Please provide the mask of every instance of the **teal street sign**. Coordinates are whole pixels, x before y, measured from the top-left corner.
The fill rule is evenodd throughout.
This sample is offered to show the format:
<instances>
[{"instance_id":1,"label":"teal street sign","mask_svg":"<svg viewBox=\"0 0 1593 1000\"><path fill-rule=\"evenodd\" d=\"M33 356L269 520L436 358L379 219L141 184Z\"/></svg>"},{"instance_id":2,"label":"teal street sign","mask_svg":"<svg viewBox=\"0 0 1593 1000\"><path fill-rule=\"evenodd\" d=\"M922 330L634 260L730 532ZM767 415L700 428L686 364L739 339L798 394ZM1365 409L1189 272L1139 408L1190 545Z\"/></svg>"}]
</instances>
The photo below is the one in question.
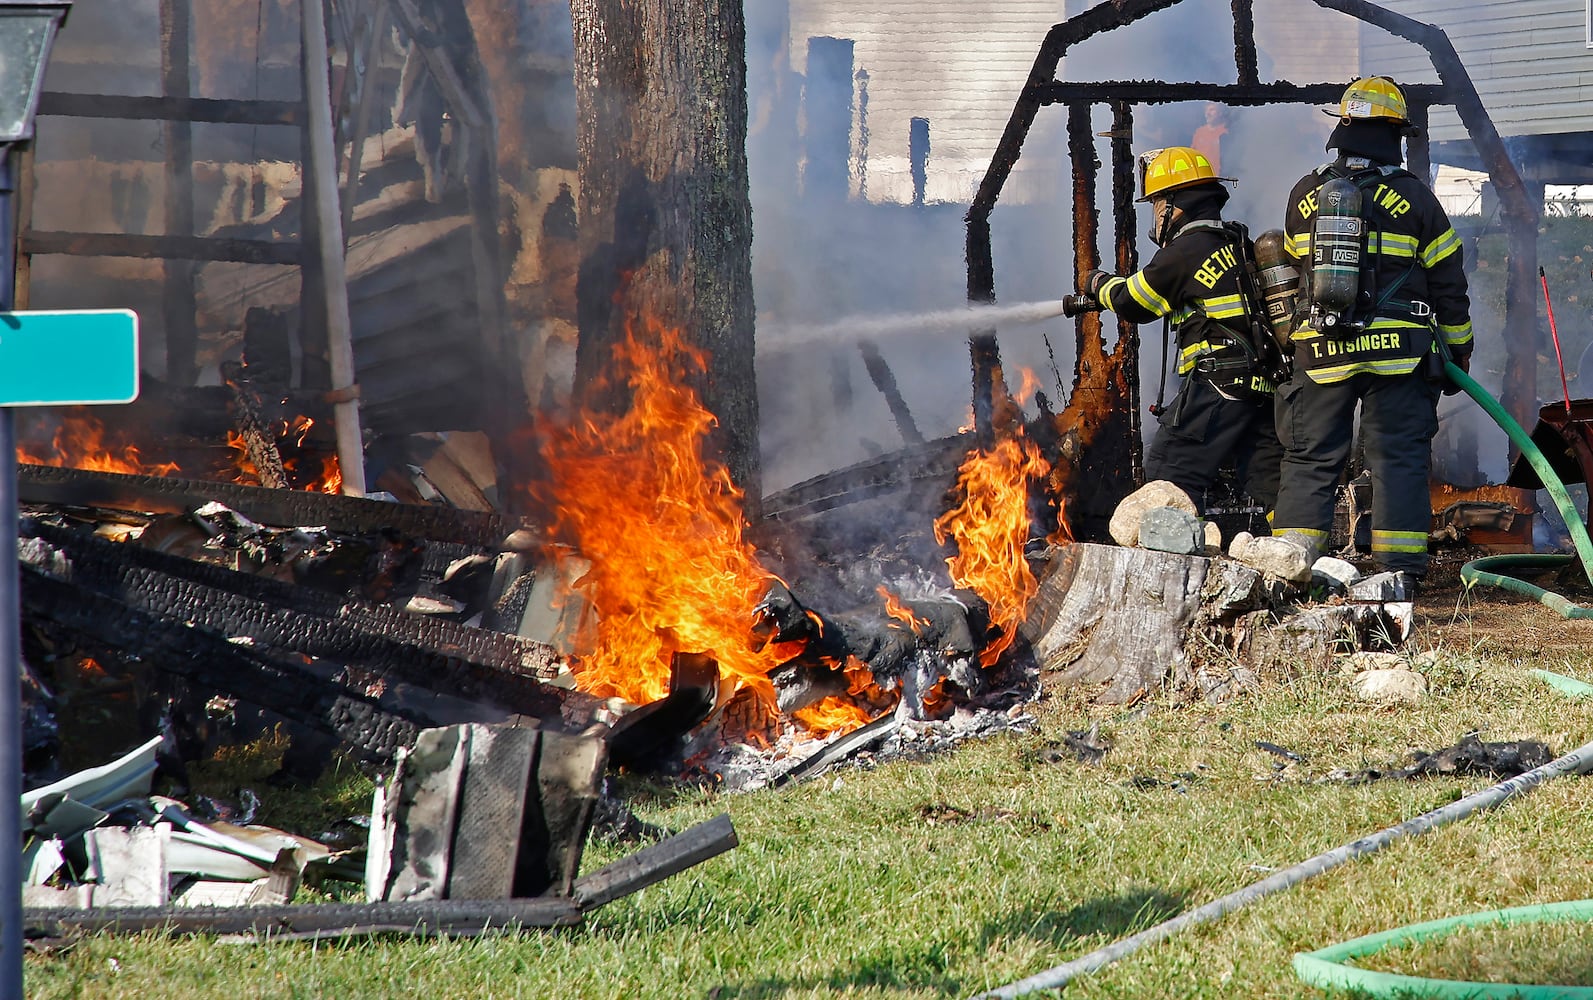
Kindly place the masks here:
<instances>
[{"instance_id":1,"label":"teal street sign","mask_svg":"<svg viewBox=\"0 0 1593 1000\"><path fill-rule=\"evenodd\" d=\"M136 314L128 309L0 312L0 406L44 406L74 404L119 404L132 402L139 393L138 323Z\"/></svg>"}]
</instances>

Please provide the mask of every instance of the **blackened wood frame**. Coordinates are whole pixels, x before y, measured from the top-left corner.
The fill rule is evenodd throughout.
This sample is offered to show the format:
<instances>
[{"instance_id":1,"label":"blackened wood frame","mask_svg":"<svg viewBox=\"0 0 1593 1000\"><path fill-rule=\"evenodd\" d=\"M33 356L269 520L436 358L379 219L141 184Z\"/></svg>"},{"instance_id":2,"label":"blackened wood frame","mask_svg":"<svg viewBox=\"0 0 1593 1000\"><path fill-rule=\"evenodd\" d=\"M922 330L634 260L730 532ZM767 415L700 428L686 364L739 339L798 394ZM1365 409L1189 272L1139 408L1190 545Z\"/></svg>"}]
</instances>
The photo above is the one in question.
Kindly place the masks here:
<instances>
[{"instance_id":1,"label":"blackened wood frame","mask_svg":"<svg viewBox=\"0 0 1593 1000\"><path fill-rule=\"evenodd\" d=\"M1132 236L1132 202L1120 196L1125 176L1132 182L1130 105L1199 101L1239 106L1284 103L1332 105L1349 81L1317 84L1261 83L1258 78L1252 0L1232 0L1237 84L1173 83L1158 81L1061 82L1054 78L1067 48L1096 34L1118 28L1175 5L1182 0L1106 0L1049 30L966 217L967 299L975 305L995 302L989 217L1041 106L1067 105L1074 195L1073 231L1075 281L1099 264L1091 110L1098 103L1114 109L1112 156L1117 269L1132 269L1138 262ZM1505 307L1506 374L1501 398L1507 411L1523 422L1536 411L1534 275L1537 263L1536 237L1540 206L1534 204L1455 49L1443 31L1363 0L1313 0L1318 6L1345 13L1420 45L1429 55L1441 83L1404 87L1413 122L1424 126L1431 104L1453 104L1500 196L1510 255ZM1131 421L1116 421L1102 439L1083 443L1097 468L1139 467L1138 335L1136 326L1119 320L1117 347L1104 356L1099 314L1090 313L1076 319L1080 349L1074 387L1106 390L1114 381L1129 386L1127 397L1117 402L1135 415ZM976 428L983 441L989 438L995 379L1000 379L1000 358L994 330L981 330L970 336ZM1423 176L1431 163L1427 141L1424 134L1411 139L1408 160L1413 171ZM1083 348L1094 345L1093 367Z\"/></svg>"}]
</instances>

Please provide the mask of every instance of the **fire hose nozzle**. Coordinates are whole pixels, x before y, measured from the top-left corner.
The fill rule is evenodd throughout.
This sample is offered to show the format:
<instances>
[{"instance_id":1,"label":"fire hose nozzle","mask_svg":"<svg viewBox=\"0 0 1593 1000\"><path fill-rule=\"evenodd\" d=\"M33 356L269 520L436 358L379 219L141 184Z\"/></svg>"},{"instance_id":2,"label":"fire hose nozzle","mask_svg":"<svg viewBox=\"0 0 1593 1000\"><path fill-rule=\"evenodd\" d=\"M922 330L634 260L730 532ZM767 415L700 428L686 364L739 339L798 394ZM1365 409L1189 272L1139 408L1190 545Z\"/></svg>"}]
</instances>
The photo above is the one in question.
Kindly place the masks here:
<instances>
[{"instance_id":1,"label":"fire hose nozzle","mask_svg":"<svg viewBox=\"0 0 1593 1000\"><path fill-rule=\"evenodd\" d=\"M1102 307L1097 300L1090 296L1081 294L1067 295L1062 299L1063 315L1067 317L1076 317L1085 313L1101 311Z\"/></svg>"}]
</instances>

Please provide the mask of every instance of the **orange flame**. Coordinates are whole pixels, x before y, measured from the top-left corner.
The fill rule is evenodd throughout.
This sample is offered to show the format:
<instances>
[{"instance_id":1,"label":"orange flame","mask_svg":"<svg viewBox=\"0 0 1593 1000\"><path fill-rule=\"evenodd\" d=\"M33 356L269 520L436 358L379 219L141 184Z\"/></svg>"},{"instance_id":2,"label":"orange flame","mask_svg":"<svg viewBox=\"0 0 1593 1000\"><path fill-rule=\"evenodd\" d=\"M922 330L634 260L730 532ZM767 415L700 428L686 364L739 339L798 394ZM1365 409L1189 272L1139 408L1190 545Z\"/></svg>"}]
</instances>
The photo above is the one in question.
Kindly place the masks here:
<instances>
[{"instance_id":1,"label":"orange flame","mask_svg":"<svg viewBox=\"0 0 1593 1000\"><path fill-rule=\"evenodd\" d=\"M64 412L54 433L48 451L37 449L25 443L18 445L17 458L19 462L92 471L165 477L179 471L179 464L172 462L146 463L137 446L117 439L117 435L108 432L104 423L81 407L74 407Z\"/></svg>"},{"instance_id":2,"label":"orange flame","mask_svg":"<svg viewBox=\"0 0 1593 1000\"><path fill-rule=\"evenodd\" d=\"M873 717L867 709L842 696L830 696L813 705L793 713L798 721L806 728L812 737L821 738L837 733L850 732L872 721Z\"/></svg>"},{"instance_id":3,"label":"orange flame","mask_svg":"<svg viewBox=\"0 0 1593 1000\"><path fill-rule=\"evenodd\" d=\"M236 471L233 482L248 485L260 485L261 481L258 468L250 456L247 441L241 433L228 429L226 445L233 453L231 460ZM319 455L320 471L297 489L304 491L337 494L341 492L342 478L337 455ZM314 419L300 414L289 420L280 420L273 429L280 448L283 443L295 449L302 448L305 438L314 424ZM302 456L284 458L283 467L291 481L300 479L299 466Z\"/></svg>"},{"instance_id":4,"label":"orange flame","mask_svg":"<svg viewBox=\"0 0 1593 1000\"><path fill-rule=\"evenodd\" d=\"M748 638L752 612L771 580L743 536L745 526L740 493L723 466L703 457L701 443L715 421L690 386L706 369L705 353L687 345L679 332L650 321L630 324L607 379L624 379L631 388L631 407L623 416L588 412L567 424L550 426L543 447L555 517L552 531L556 540L569 541L591 566L576 584L597 612L597 626L578 642L574 677L582 688L600 696L617 696L641 705L666 695L671 657L676 651L709 654L718 661L721 673L772 706L775 693L766 673L795 653L791 644L772 644L754 653ZM549 549L552 559L570 558L558 549Z\"/></svg>"},{"instance_id":5,"label":"orange flame","mask_svg":"<svg viewBox=\"0 0 1593 1000\"><path fill-rule=\"evenodd\" d=\"M897 596L882 584L876 587L876 592L883 598L886 614L890 617L907 625L915 635L921 635L930 624L929 620L916 617L909 608L904 605Z\"/></svg>"},{"instance_id":6,"label":"orange flame","mask_svg":"<svg viewBox=\"0 0 1593 1000\"><path fill-rule=\"evenodd\" d=\"M1022 552L1030 530L1028 483L1047 474L1050 466L1034 443L1022 435L1000 439L990 451L970 451L958 473L958 491L964 498L960 506L939 517L934 524L935 539L944 545L948 538L956 541L957 554L946 562L955 583L978 594L988 604L991 622L1002 633L979 653L982 666L991 667L1012 643L1038 585Z\"/></svg>"}]
</instances>

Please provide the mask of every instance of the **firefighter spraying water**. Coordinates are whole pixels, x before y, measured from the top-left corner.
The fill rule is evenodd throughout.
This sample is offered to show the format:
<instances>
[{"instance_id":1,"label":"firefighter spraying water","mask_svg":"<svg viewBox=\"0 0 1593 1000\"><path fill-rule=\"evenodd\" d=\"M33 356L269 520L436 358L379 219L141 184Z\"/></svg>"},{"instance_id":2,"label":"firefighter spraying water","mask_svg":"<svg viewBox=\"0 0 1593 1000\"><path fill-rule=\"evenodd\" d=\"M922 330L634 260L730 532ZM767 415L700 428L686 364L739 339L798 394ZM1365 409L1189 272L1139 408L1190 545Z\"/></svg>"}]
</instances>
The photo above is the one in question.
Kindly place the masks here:
<instances>
[{"instance_id":1,"label":"firefighter spraying water","mask_svg":"<svg viewBox=\"0 0 1593 1000\"><path fill-rule=\"evenodd\" d=\"M1272 419L1274 385L1286 375L1286 364L1269 321L1262 290L1266 279L1244 225L1221 219L1228 191L1209 160L1196 149L1180 146L1146 152L1139 159L1139 200L1151 207L1151 238L1161 247L1143 269L1125 277L1098 270L1086 274L1078 293L1064 301L1070 316L1091 309L1110 309L1129 322L1142 323L1161 317L1165 322L1163 373L1168 344L1176 339L1181 387L1171 403L1163 407L1161 391L1152 410L1161 424L1144 457L1145 477L1174 482L1199 505L1226 461L1234 462L1245 491L1270 510L1276 495L1281 451Z\"/></svg>"}]
</instances>

